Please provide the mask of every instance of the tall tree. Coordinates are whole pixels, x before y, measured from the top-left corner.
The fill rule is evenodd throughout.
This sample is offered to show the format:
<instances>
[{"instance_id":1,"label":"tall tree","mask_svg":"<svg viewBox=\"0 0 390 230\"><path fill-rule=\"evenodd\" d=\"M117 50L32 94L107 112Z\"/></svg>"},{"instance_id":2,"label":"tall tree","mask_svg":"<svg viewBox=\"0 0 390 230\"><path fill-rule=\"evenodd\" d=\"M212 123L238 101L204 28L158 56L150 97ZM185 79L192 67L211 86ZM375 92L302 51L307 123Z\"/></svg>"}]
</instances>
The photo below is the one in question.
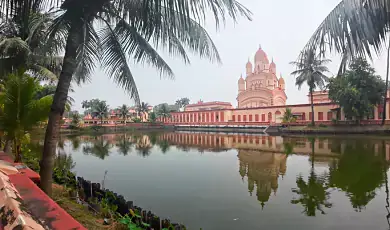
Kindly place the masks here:
<instances>
[{"instance_id":1,"label":"tall tree","mask_svg":"<svg viewBox=\"0 0 390 230\"><path fill-rule=\"evenodd\" d=\"M147 113L148 115L149 109L149 104L145 102L141 102L137 107L137 111L139 118L140 116L141 121L144 121L144 117Z\"/></svg>"},{"instance_id":2,"label":"tall tree","mask_svg":"<svg viewBox=\"0 0 390 230\"><path fill-rule=\"evenodd\" d=\"M98 117L101 121L101 126L103 126L103 119L108 117L109 111L109 107L106 103L106 101L100 101L93 109L93 113L95 117Z\"/></svg>"},{"instance_id":3,"label":"tall tree","mask_svg":"<svg viewBox=\"0 0 390 230\"><path fill-rule=\"evenodd\" d=\"M327 59L321 59L321 57L315 53L315 50L311 49L307 50L304 50L302 56L301 54L300 60L290 63L296 66L296 70L291 73L291 74L296 76L296 84L300 90L300 88L305 82L309 88L309 92L311 99L311 113L312 111L311 117L312 125L316 124L315 123L314 118L314 111L313 94L314 90L318 87L323 88L328 78L324 73L329 72L328 68L325 65L331 61Z\"/></svg>"},{"instance_id":4,"label":"tall tree","mask_svg":"<svg viewBox=\"0 0 390 230\"><path fill-rule=\"evenodd\" d=\"M128 115L129 115L129 109L131 108L126 105L124 104L118 108L118 111L121 118L122 116L122 120L123 119L125 124L126 124L126 120Z\"/></svg>"},{"instance_id":5,"label":"tall tree","mask_svg":"<svg viewBox=\"0 0 390 230\"><path fill-rule=\"evenodd\" d=\"M179 108L180 109L186 108L184 107L187 106L190 102L191 101L187 98L180 98L182 99L178 99L175 103L175 106L176 104Z\"/></svg>"},{"instance_id":6,"label":"tall tree","mask_svg":"<svg viewBox=\"0 0 390 230\"><path fill-rule=\"evenodd\" d=\"M349 70L339 77L331 79L328 86L329 90L329 98L340 106L343 110L346 116L350 118L354 118L358 121L370 115L376 106L382 102L383 94L385 91L385 84L380 76L375 75L375 71L364 58L356 58L350 65Z\"/></svg>"},{"instance_id":7,"label":"tall tree","mask_svg":"<svg viewBox=\"0 0 390 230\"><path fill-rule=\"evenodd\" d=\"M61 43L57 37L53 38L52 46L48 47L46 44L46 34L52 22L52 14L44 14L37 11L32 11L27 13L27 15L21 15L15 11L12 18L0 17L0 79L4 79L8 74L12 73L16 74L16 71L28 71L31 76L40 80L44 80L53 83L58 79L56 75L59 75L63 60L62 57L58 56L58 51L61 47ZM26 16L25 20L21 19ZM0 0L0 6L2 3Z\"/></svg>"},{"instance_id":8,"label":"tall tree","mask_svg":"<svg viewBox=\"0 0 390 230\"><path fill-rule=\"evenodd\" d=\"M61 6L59 10L55 12L56 17L47 41L50 46L54 38L62 36L66 40L64 60L46 131L44 148L41 163L41 188L47 193L51 194L51 178L55 145L59 131L61 117L64 111L67 96L71 81L75 78L78 83L88 80L98 61L117 84L123 87L138 104L140 100L133 76L127 62L127 56L133 57L136 62L150 64L157 68L162 74L172 77L173 73L171 69L150 43L163 47L171 54L180 56L186 64L190 62L185 48L211 60L220 62L220 58L215 46L207 32L202 26L205 22L206 14L211 11L216 23L217 28L225 21L227 15L236 20L239 15L250 19L250 12L243 6L235 0L206 0L198 3L191 0L163 0L141 1L103 0L99 1L83 0L61 0L57 1L39 0L0 0L0 13L9 16L16 12L25 15L34 8L44 7L48 8ZM95 26L99 24L99 29Z\"/></svg>"},{"instance_id":9,"label":"tall tree","mask_svg":"<svg viewBox=\"0 0 390 230\"><path fill-rule=\"evenodd\" d=\"M382 48L385 47L384 43L388 38L387 53L387 60L386 89L388 88L390 43L390 39L388 35L390 23L390 0L342 0L329 14L315 31L309 40L304 49L316 49L320 52L325 55L327 51L335 51L343 55L339 70L339 75L346 71L346 67L354 58L367 56L371 59L373 55L372 51L378 54L381 53ZM383 93L384 106L384 111L386 111L387 91ZM382 123L383 125L386 118L386 113L383 113Z\"/></svg>"},{"instance_id":10,"label":"tall tree","mask_svg":"<svg viewBox=\"0 0 390 230\"><path fill-rule=\"evenodd\" d=\"M142 104L141 102L137 108L138 112L142 113L146 113L149 112L149 104L145 102L142 102Z\"/></svg>"}]
</instances>

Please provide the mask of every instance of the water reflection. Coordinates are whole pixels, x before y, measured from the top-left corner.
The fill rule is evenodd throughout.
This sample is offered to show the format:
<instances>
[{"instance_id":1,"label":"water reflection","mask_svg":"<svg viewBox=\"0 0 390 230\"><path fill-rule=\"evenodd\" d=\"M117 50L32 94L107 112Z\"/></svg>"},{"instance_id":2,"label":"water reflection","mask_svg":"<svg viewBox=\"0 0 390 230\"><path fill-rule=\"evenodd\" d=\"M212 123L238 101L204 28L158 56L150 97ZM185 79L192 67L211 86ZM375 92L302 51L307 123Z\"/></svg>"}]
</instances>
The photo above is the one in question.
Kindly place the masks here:
<instances>
[{"instance_id":1,"label":"water reflection","mask_svg":"<svg viewBox=\"0 0 390 230\"><path fill-rule=\"evenodd\" d=\"M354 137L341 139L332 137L309 138L305 137L292 137L244 135L175 132L177 133L117 134L110 134L99 136L68 137L70 143L74 150L80 149L85 154L97 157L104 160L114 153L126 156L137 156L145 158L160 154L168 155L174 152L182 152L197 153L207 155L218 155L226 151L237 151L237 170L247 189L245 196L253 196L250 199L259 203L258 207L267 211L273 204L273 199L277 200L287 196L289 206L294 207L308 217L320 216L325 217L334 210L339 198L334 198L336 194L342 194L350 204L346 207L354 213L362 212L378 196L381 188L385 188L387 196L383 198L381 207L385 213L386 219L390 220L388 196L387 174L390 157L390 140ZM300 172L288 171L287 165L297 168ZM294 164L301 164L306 161L304 168L287 162L294 162ZM291 175L287 184L284 179L287 175Z\"/></svg>"},{"instance_id":2,"label":"water reflection","mask_svg":"<svg viewBox=\"0 0 390 230\"><path fill-rule=\"evenodd\" d=\"M370 201L375 198L377 188L381 187L385 181L384 175L387 170L387 163L383 157L386 152L380 151L387 147L382 143L378 143L354 141L350 141L343 144L343 153L338 160L329 165L329 182L330 186L338 188L345 192L349 198L352 206L356 211L360 211L365 208Z\"/></svg>"},{"instance_id":3,"label":"water reflection","mask_svg":"<svg viewBox=\"0 0 390 230\"><path fill-rule=\"evenodd\" d=\"M87 155L89 154L97 157L103 160L110 155L110 151L112 147L113 147L111 143L103 138L103 136L99 136L92 139L90 141L86 141L82 149L83 153Z\"/></svg>"},{"instance_id":4,"label":"water reflection","mask_svg":"<svg viewBox=\"0 0 390 230\"><path fill-rule=\"evenodd\" d=\"M256 185L256 193L257 199L260 203L263 209L270 197L272 192L276 194L278 187L278 181L279 175L283 176L286 171L286 160L287 156L282 153L266 153L258 151L250 150L238 150L238 157L240 164L239 171L242 178L247 177L248 185L248 191L251 197Z\"/></svg>"}]
</instances>

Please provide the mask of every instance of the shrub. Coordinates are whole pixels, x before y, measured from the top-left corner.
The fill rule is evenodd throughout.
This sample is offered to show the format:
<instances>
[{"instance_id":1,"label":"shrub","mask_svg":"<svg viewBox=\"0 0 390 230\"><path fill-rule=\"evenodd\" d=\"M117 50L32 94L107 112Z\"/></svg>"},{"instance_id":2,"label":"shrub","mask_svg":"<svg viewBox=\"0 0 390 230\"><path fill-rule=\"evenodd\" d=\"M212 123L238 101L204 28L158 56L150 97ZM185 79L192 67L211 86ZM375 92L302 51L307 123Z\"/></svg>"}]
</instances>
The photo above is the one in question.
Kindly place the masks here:
<instances>
[{"instance_id":1,"label":"shrub","mask_svg":"<svg viewBox=\"0 0 390 230\"><path fill-rule=\"evenodd\" d=\"M328 126L324 124L320 124L319 127L327 128L326 127Z\"/></svg>"},{"instance_id":2,"label":"shrub","mask_svg":"<svg viewBox=\"0 0 390 230\"><path fill-rule=\"evenodd\" d=\"M337 124L338 122L338 120L334 118L332 118L332 122L333 124Z\"/></svg>"}]
</instances>

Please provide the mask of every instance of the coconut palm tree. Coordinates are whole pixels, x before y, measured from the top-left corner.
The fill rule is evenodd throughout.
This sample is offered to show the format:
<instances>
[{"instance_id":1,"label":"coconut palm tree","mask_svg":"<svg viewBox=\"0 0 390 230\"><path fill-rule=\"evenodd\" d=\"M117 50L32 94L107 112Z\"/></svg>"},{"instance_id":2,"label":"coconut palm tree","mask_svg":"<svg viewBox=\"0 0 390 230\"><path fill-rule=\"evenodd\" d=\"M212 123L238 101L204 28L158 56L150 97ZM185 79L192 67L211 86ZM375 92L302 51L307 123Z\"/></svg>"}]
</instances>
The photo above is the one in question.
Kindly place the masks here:
<instances>
[{"instance_id":1,"label":"coconut palm tree","mask_svg":"<svg viewBox=\"0 0 390 230\"><path fill-rule=\"evenodd\" d=\"M3 105L0 121L1 127L6 133L9 139L13 141L16 151L15 162L21 162L21 141L32 128L48 118L50 107L52 100L51 96L44 97L37 100L34 98L36 91L39 87L39 83L29 75L23 73L19 75L9 75L6 84L5 92L1 94L1 98L0 99Z\"/></svg>"},{"instance_id":2,"label":"coconut palm tree","mask_svg":"<svg viewBox=\"0 0 390 230\"><path fill-rule=\"evenodd\" d=\"M76 113L73 113L71 117L72 121L71 119L71 125L74 127L79 127L81 121L81 117L80 114Z\"/></svg>"},{"instance_id":3,"label":"coconut palm tree","mask_svg":"<svg viewBox=\"0 0 390 230\"><path fill-rule=\"evenodd\" d=\"M295 118L293 115L291 108L286 108L286 110L282 118L282 121L286 123L295 122L296 119Z\"/></svg>"},{"instance_id":4,"label":"coconut palm tree","mask_svg":"<svg viewBox=\"0 0 390 230\"><path fill-rule=\"evenodd\" d=\"M126 105L124 104L118 108L118 110L119 116L123 118L125 125L126 123L126 119L129 114L129 110L130 108Z\"/></svg>"},{"instance_id":5,"label":"coconut palm tree","mask_svg":"<svg viewBox=\"0 0 390 230\"><path fill-rule=\"evenodd\" d=\"M137 108L138 116L140 117L141 121L144 121L144 118L147 113L148 115L149 109L149 104L145 102L141 102Z\"/></svg>"},{"instance_id":6,"label":"coconut palm tree","mask_svg":"<svg viewBox=\"0 0 390 230\"><path fill-rule=\"evenodd\" d=\"M328 68L325 65L331 61L328 59L321 59L321 57L315 53L315 49L311 49L307 50L304 50L300 60L289 63L295 65L296 69L291 74L296 76L296 87L297 85L299 90L305 82L309 87L309 91L311 99L311 110L312 112L311 117L312 125L314 125L314 111L313 94L314 90L318 87L323 88L328 78L324 73L329 72Z\"/></svg>"},{"instance_id":7,"label":"coconut palm tree","mask_svg":"<svg viewBox=\"0 0 390 230\"><path fill-rule=\"evenodd\" d=\"M52 46L48 47L45 40L47 31L51 24L52 20L52 14L44 14L36 11L28 13L28 20L23 21L16 15L12 18L0 18L0 78L4 79L8 74L13 73L17 70L28 71L31 76L41 80L47 81L51 83L55 83L60 72L63 60L62 57L58 56L58 50L61 45L58 39L53 40ZM34 26L36 21L42 21L37 27Z\"/></svg>"},{"instance_id":8,"label":"coconut palm tree","mask_svg":"<svg viewBox=\"0 0 390 230\"><path fill-rule=\"evenodd\" d=\"M206 15L210 10L214 17L217 28L226 21L226 15L230 16L235 22L239 15L250 19L250 12L242 5L235 0L205 0L200 2L191 0L157 0L145 1L102 0L98 1L84 0L60 0L56 1L42 0L0 0L0 13L8 17L16 14L28 21L27 13L41 8L60 7L55 13L56 18L46 41L49 46L59 37L65 38L65 54L61 72L49 119L45 137L45 144L41 164L41 187L46 193L51 193L51 178L56 139L59 128L59 121L64 111L66 99L71 81L75 78L77 82L81 83L89 79L97 63L101 64L111 78L119 85L123 87L139 105L140 101L133 75L127 61L128 56L133 57L136 62L150 64L158 69L164 76L173 77L173 72L169 66L158 53L151 44L160 47L166 47L169 53L181 57L185 63L190 63L186 48L212 61L220 62L220 57L208 33L202 26L205 22Z\"/></svg>"},{"instance_id":9,"label":"coconut palm tree","mask_svg":"<svg viewBox=\"0 0 390 230\"><path fill-rule=\"evenodd\" d=\"M100 118L101 122L101 126L103 126L103 118L107 118L109 113L109 108L105 101L100 101L95 107L94 109L93 107L93 112L94 116Z\"/></svg>"},{"instance_id":10,"label":"coconut palm tree","mask_svg":"<svg viewBox=\"0 0 390 230\"><path fill-rule=\"evenodd\" d=\"M342 0L329 14L315 31L309 40L304 49L316 49L324 55L327 51L335 51L343 55L339 70L339 75L346 71L346 67L354 58L367 56L371 59L373 55L372 50L378 55L386 45L384 43L388 40L387 49L387 61L386 88L388 88L390 48L390 38L387 34L389 30L390 22L389 11L390 13L390 0ZM386 111L387 92L385 90L384 101L384 111ZM386 118L386 113L383 113L382 120L383 125Z\"/></svg>"}]
</instances>

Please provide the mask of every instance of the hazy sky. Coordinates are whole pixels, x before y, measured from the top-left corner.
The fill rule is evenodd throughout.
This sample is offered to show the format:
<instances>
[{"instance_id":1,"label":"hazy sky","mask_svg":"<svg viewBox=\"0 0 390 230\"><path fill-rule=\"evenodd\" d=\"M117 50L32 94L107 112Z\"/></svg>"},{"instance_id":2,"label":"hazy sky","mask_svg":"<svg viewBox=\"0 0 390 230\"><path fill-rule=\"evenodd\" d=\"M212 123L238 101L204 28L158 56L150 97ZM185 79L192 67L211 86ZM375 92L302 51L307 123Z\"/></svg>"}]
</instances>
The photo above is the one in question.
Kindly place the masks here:
<instances>
[{"instance_id":1,"label":"hazy sky","mask_svg":"<svg viewBox=\"0 0 390 230\"><path fill-rule=\"evenodd\" d=\"M298 91L295 85L295 78L289 74L295 69L289 63L297 58L301 50L317 27L328 14L341 0L332 0L238 0L253 12L253 21L248 21L242 18L235 25L230 19L225 26L218 31L215 30L215 25L212 20L205 26L217 47L223 62L221 65L211 63L207 60L202 60L197 56L191 56L191 65L186 65L178 58L171 57L162 51L160 53L175 72L175 80L160 78L159 74L153 67L138 65L131 63L133 73L142 101L155 105L161 103L174 103L178 98L187 97L194 103L201 99L205 101L229 101L236 107L237 82L241 74L245 75L245 65L249 58L253 60L254 55L260 45L268 55L269 59L273 58L276 64L278 76L281 73L286 83L287 104L307 103L307 86ZM81 101L96 98L107 101L111 109L123 104L133 105L133 102L123 90L115 85L103 71L97 69L92 82L75 88L75 93L70 94L75 100L74 109L81 110ZM374 66L380 76L385 77L386 59L382 58L374 58ZM336 73L339 62L339 58L334 57L329 67L333 73Z\"/></svg>"}]
</instances>

